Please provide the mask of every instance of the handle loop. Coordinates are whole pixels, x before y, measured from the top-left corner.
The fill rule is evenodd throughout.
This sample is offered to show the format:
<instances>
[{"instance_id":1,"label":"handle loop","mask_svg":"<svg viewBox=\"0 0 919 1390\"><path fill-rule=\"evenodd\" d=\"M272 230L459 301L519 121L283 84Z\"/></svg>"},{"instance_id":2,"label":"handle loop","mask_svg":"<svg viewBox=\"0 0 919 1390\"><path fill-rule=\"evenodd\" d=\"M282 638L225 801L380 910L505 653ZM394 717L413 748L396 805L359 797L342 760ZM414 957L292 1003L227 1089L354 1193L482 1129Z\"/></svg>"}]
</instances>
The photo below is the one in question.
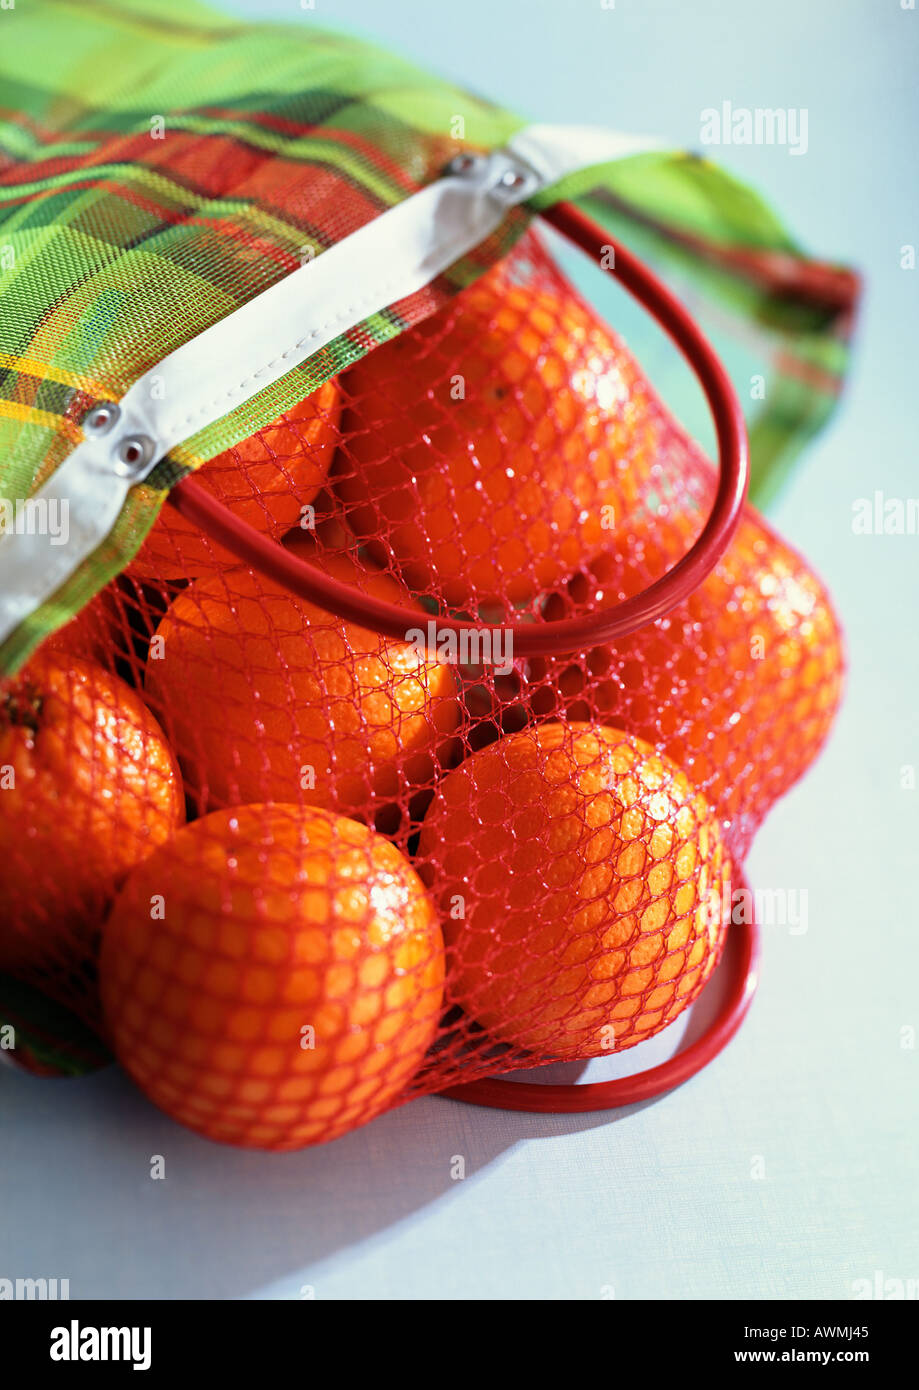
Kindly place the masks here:
<instances>
[{"instance_id":1,"label":"handle loop","mask_svg":"<svg viewBox=\"0 0 919 1390\"><path fill-rule=\"evenodd\" d=\"M555 1085L507 1080L499 1077L482 1079L450 1087L438 1094L475 1105L534 1113L582 1113L616 1108L650 1099L681 1084L697 1073L720 1053L740 1027L750 1007L758 984L761 946L759 923L755 919L727 929L740 934L739 949L731 964L730 988L717 1016L699 1039L664 1063L634 1075L596 1083ZM740 885L746 887L745 877L738 875Z\"/></svg>"},{"instance_id":2,"label":"handle loop","mask_svg":"<svg viewBox=\"0 0 919 1390\"><path fill-rule=\"evenodd\" d=\"M739 522L749 479L747 436L742 410L729 378L710 344L685 308L644 264L574 205L562 202L542 214L552 226L603 266L603 248L613 246L615 270L606 267L667 332L695 372L709 404L717 435L719 478L712 510L695 544L672 569L640 593L601 612L540 624L487 625L438 616L438 628L446 633L512 632L514 655L524 658L560 654L619 638L666 614L697 588L722 556ZM241 520L190 477L173 487L167 499L187 520L247 564L334 615L394 639L401 639L418 624L418 611L377 599L325 574Z\"/></svg>"}]
</instances>

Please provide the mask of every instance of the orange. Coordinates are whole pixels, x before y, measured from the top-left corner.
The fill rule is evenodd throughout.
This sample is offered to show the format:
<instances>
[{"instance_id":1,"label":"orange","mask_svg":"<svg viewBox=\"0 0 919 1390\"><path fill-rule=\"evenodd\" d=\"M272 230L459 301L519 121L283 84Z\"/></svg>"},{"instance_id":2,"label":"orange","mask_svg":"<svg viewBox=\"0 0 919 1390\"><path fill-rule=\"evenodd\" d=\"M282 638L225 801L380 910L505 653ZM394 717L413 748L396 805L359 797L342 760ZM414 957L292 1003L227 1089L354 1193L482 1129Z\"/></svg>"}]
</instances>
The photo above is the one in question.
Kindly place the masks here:
<instances>
[{"instance_id":1,"label":"orange","mask_svg":"<svg viewBox=\"0 0 919 1390\"><path fill-rule=\"evenodd\" d=\"M369 819L384 805L432 779L437 748L459 721L453 669L406 642L390 640L337 618L250 570L239 568L196 583L175 600L153 638L145 687L179 754L188 788L210 806L265 800L306 803ZM330 573L392 603L412 603L396 581L341 557L321 562Z\"/></svg>"},{"instance_id":2,"label":"orange","mask_svg":"<svg viewBox=\"0 0 919 1390\"><path fill-rule=\"evenodd\" d=\"M336 382L330 381L268 426L202 465L194 474L194 478L243 521L275 539L300 521L302 506L311 503L325 483L338 435L340 400ZM178 579L211 573L223 563L239 563L231 553L202 535L196 527L170 506L166 504L127 573L141 579Z\"/></svg>"},{"instance_id":3,"label":"orange","mask_svg":"<svg viewBox=\"0 0 919 1390\"><path fill-rule=\"evenodd\" d=\"M612 722L658 745L684 769L730 827L732 847L743 850L769 807L803 775L818 753L830 729L841 698L844 668L842 636L828 593L811 568L749 507L724 557L694 593L665 618L626 637L583 653L529 663L530 701L536 712ZM686 551L698 525L683 514L664 524L637 528L630 543L611 547L544 606L547 618L606 607L634 594L665 572Z\"/></svg>"},{"instance_id":4,"label":"orange","mask_svg":"<svg viewBox=\"0 0 919 1390\"><path fill-rule=\"evenodd\" d=\"M528 600L586 561L625 520L655 461L658 409L638 365L592 310L559 280L527 286L514 283L506 267L498 265L445 309L369 354L343 377L346 406L335 483L356 536L384 560L397 562L409 586L459 608Z\"/></svg>"},{"instance_id":5,"label":"orange","mask_svg":"<svg viewBox=\"0 0 919 1390\"><path fill-rule=\"evenodd\" d=\"M116 635L118 614L114 600L107 588L92 599L69 622L46 638L43 646L44 650L69 653L107 666L113 661L113 645Z\"/></svg>"},{"instance_id":6,"label":"orange","mask_svg":"<svg viewBox=\"0 0 919 1390\"><path fill-rule=\"evenodd\" d=\"M552 723L514 733L477 752L443 780L424 821L418 852L421 871L440 907L448 955L448 1003L458 1004L493 1038L547 1058L580 1059L640 1042L669 1024L697 994L717 961L723 937L722 903L731 872L714 815L682 771L639 739L599 725Z\"/></svg>"},{"instance_id":7,"label":"orange","mask_svg":"<svg viewBox=\"0 0 919 1390\"><path fill-rule=\"evenodd\" d=\"M277 804L248 806L214 813L187 826L129 877L107 923L100 959L101 998L117 1057L155 1104L184 1124L213 1140L266 1149L293 1149L335 1138L393 1104L418 1069L438 1027L443 991L443 943L433 907L415 871L396 847L366 827L322 810ZM161 920L150 915L155 894L165 902Z\"/></svg>"},{"instance_id":8,"label":"orange","mask_svg":"<svg viewBox=\"0 0 919 1390\"><path fill-rule=\"evenodd\" d=\"M80 961L90 953L95 931L123 876L173 832L185 816L178 768L156 722L137 695L118 678L93 663L59 653L40 651L19 675L0 688L0 901L0 969L17 970L30 966Z\"/></svg>"}]
</instances>

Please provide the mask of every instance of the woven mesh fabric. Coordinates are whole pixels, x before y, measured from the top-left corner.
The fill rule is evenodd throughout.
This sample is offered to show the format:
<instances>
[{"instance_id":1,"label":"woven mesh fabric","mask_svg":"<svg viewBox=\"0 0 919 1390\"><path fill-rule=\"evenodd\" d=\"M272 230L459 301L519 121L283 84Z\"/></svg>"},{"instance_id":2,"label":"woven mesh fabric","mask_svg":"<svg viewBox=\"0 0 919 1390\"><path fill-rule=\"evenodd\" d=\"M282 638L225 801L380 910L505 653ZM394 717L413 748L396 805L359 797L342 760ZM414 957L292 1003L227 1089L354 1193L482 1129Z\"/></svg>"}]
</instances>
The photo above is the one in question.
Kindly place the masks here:
<instances>
[{"instance_id":1,"label":"woven mesh fabric","mask_svg":"<svg viewBox=\"0 0 919 1390\"><path fill-rule=\"evenodd\" d=\"M174 1117L221 1141L284 1149L333 1138L407 1097L545 1060L595 1057L648 1039L695 1000L719 959L728 923L732 876L764 814L814 760L839 702L843 662L839 629L825 588L750 507L726 555L699 589L672 613L626 638L535 660L516 656L508 630L605 608L662 575L693 544L712 500L713 468L662 405L632 355L565 280L531 232L508 257L436 314L335 377L328 387L202 468L199 481L275 542L367 594L396 601L418 616L399 641L334 617L238 562L167 507L129 568L1 688L0 717L0 889L9 908L0 931L0 968L70 1004L100 1030L144 1090ZM438 612L497 624L492 646L451 644Z\"/></svg>"}]
</instances>

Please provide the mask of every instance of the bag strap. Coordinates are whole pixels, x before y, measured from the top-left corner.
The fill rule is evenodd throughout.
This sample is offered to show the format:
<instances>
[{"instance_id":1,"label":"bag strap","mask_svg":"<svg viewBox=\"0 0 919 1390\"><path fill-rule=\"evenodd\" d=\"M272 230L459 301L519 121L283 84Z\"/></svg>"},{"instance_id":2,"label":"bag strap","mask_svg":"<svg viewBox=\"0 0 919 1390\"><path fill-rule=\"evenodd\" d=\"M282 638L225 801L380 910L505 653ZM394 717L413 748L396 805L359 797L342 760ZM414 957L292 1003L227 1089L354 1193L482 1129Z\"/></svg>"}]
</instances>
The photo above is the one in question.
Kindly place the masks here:
<instances>
[{"instance_id":1,"label":"bag strap","mask_svg":"<svg viewBox=\"0 0 919 1390\"><path fill-rule=\"evenodd\" d=\"M385 212L181 346L137 380L120 400L98 403L83 420L83 438L45 483L22 504L26 522L0 537L0 645L60 588L109 536L133 487L145 480L169 452L373 315L424 288L455 262L489 238L513 210L539 195L541 206L554 185L579 172L648 151L656 142L591 127L534 125L519 131L502 149L486 154L463 154L454 159L440 178ZM54 515L59 522L53 529L30 520ZM18 643L19 659L29 651Z\"/></svg>"}]
</instances>

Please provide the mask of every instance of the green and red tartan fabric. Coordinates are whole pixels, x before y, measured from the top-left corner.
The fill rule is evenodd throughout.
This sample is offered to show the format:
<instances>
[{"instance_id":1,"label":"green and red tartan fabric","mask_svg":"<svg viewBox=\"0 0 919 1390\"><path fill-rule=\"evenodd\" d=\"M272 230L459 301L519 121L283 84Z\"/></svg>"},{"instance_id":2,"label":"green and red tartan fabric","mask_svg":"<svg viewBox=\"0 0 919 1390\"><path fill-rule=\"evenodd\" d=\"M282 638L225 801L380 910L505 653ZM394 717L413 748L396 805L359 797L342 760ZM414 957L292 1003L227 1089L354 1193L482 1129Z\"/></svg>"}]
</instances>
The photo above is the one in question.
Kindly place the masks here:
<instances>
[{"instance_id":1,"label":"green and red tartan fabric","mask_svg":"<svg viewBox=\"0 0 919 1390\"><path fill-rule=\"evenodd\" d=\"M239 25L194 4L55 4L45 0L4 14L0 60L0 481L4 497L27 497L82 437L77 423L96 400L117 398L166 354L434 178L458 147L448 134L458 95L374 49L319 33ZM367 350L441 305L445 297L503 254L528 221L521 212L468 264L457 265L448 281L372 317L236 411L198 433L134 490L111 540L58 596L57 612L36 614L31 631L6 644L5 665L18 665L42 632L72 614L133 555L152 523L169 486L186 472L275 418ZM516 123L482 103L464 97L468 130L477 144L499 143Z\"/></svg>"},{"instance_id":2,"label":"green and red tartan fabric","mask_svg":"<svg viewBox=\"0 0 919 1390\"><path fill-rule=\"evenodd\" d=\"M189 0L32 0L0 16L0 496L20 500L35 490L80 440L79 420L96 400L116 398L168 353L438 176L458 148L496 148L524 124L521 119L369 45L315 28L312 13L300 25L242 24ZM176 448L130 496L108 541L0 649L0 669L16 668L44 635L71 616L131 559L153 522L170 486L191 469L260 428L368 350L421 319L505 253L538 208L561 197L591 195L589 206L631 245L668 260L765 332L774 362L768 404L753 432L755 492L762 493L794 451L829 415L843 373L853 294L852 277L808 261L759 198L709 162L679 153L655 151L573 176L509 215L499 232L426 290L367 319L277 382Z\"/></svg>"}]
</instances>

